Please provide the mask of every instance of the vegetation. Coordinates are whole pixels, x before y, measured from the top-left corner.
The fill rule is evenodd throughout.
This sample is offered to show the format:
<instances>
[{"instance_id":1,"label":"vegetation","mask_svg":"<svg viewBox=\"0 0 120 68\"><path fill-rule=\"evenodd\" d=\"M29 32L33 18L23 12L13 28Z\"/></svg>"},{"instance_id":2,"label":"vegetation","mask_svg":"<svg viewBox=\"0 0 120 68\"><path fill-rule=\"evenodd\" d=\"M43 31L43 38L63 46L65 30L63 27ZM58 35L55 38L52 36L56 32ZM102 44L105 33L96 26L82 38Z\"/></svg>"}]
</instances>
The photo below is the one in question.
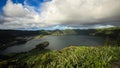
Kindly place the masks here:
<instances>
[{"instance_id":1,"label":"vegetation","mask_svg":"<svg viewBox=\"0 0 120 68\"><path fill-rule=\"evenodd\" d=\"M38 31L29 31L15 30L0 30L0 51L6 49L8 47L20 44L24 44L25 43L29 40L30 40L35 36L41 33Z\"/></svg>"},{"instance_id":2,"label":"vegetation","mask_svg":"<svg viewBox=\"0 0 120 68\"><path fill-rule=\"evenodd\" d=\"M96 29L96 31L92 34L95 35L103 37L109 37L113 39L116 39L120 34L120 27L113 27L111 28L106 28Z\"/></svg>"},{"instance_id":3,"label":"vegetation","mask_svg":"<svg viewBox=\"0 0 120 68\"><path fill-rule=\"evenodd\" d=\"M120 59L120 47L112 47L108 46L100 47L93 47L77 46L70 46L72 47L68 47L63 49L59 51L47 50L47 49L40 51L39 50L39 49L34 50L27 53L23 53L11 59L2 61L0 62L0 66L1 66L0 68L5 68L5 67L12 68L81 68L79 67L84 68L111 68L109 67L116 65L113 63L117 61L116 60Z\"/></svg>"},{"instance_id":4,"label":"vegetation","mask_svg":"<svg viewBox=\"0 0 120 68\"><path fill-rule=\"evenodd\" d=\"M92 34L96 36L104 37L106 40L105 41L105 45L118 46L120 46L120 27L113 27L111 28L106 28L98 29L93 33Z\"/></svg>"},{"instance_id":5,"label":"vegetation","mask_svg":"<svg viewBox=\"0 0 120 68\"><path fill-rule=\"evenodd\" d=\"M105 45L109 46L107 45L112 46L120 46L120 27L110 27L112 28L107 28L93 29L83 30L77 29L73 29L59 30L48 31L42 30L40 35L39 35L35 38L41 38L47 35L57 35L55 36L64 35L92 35L101 37L105 38L105 44L103 45Z\"/></svg>"},{"instance_id":6,"label":"vegetation","mask_svg":"<svg viewBox=\"0 0 120 68\"><path fill-rule=\"evenodd\" d=\"M38 49L37 48L41 50L42 49L43 49L49 45L49 43L50 42L46 41L41 43L35 46L37 47L34 49Z\"/></svg>"},{"instance_id":7,"label":"vegetation","mask_svg":"<svg viewBox=\"0 0 120 68\"><path fill-rule=\"evenodd\" d=\"M106 40L104 46L95 47L81 46L73 46L67 47L61 50L52 50L44 49L44 47L41 51L41 44L37 45L35 49L31 50L31 51L18 54L2 55L0 55L0 68L116 68L120 68L120 34L120 27L116 27L112 28L103 29L89 30L72 30L70 29L66 30L62 30L46 31L44 30L40 31L40 35L35 38L40 38L46 35L67 35L71 34L80 35L78 34L87 35L93 35L101 37L104 37ZM50 43L48 42L44 42L45 46L46 46Z\"/></svg>"}]
</instances>

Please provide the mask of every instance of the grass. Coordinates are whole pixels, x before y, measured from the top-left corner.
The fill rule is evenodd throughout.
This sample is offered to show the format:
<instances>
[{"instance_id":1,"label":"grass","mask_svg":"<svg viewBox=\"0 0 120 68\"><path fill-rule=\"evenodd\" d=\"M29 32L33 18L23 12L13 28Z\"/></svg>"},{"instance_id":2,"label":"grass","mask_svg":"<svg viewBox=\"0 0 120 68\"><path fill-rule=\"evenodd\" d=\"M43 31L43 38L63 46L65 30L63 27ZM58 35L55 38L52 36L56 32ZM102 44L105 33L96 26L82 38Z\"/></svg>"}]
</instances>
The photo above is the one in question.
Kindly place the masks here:
<instances>
[{"instance_id":1,"label":"grass","mask_svg":"<svg viewBox=\"0 0 120 68\"><path fill-rule=\"evenodd\" d=\"M120 59L120 47L113 47L107 46L99 47L95 47L79 46L72 46L68 47L58 51L59 50L54 51L56 50L47 50L47 49L40 51L39 49L31 51L31 52L21 54L16 57L15 57L11 59L0 62L1 67L3 65L7 65L8 67L10 66L14 68L22 66L22 68L24 68L26 66L30 68L110 68L111 66L115 61ZM8 63L9 60L11 63ZM12 62L14 64L11 64Z\"/></svg>"}]
</instances>

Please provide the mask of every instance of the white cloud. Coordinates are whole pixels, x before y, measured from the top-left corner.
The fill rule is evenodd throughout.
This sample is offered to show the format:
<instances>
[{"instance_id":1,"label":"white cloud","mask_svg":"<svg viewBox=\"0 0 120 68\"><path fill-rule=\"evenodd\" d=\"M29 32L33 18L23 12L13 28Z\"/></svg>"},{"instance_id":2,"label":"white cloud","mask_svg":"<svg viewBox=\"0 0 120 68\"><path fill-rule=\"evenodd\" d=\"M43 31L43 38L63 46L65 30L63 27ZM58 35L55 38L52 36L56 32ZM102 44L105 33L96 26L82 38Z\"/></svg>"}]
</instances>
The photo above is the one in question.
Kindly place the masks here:
<instances>
[{"instance_id":1,"label":"white cloud","mask_svg":"<svg viewBox=\"0 0 120 68\"><path fill-rule=\"evenodd\" d=\"M40 25L40 18L39 13L36 12L32 6L27 5L27 4L23 6L22 4L18 3L14 3L10 0L8 0L6 4L3 9L4 11L5 17L3 18L7 21L3 24L1 25L3 26L7 26L5 27L0 27L3 28L13 29L16 28L14 29L19 28L30 28L36 26L34 25L39 26L41 26L42 27L41 23Z\"/></svg>"},{"instance_id":2,"label":"white cloud","mask_svg":"<svg viewBox=\"0 0 120 68\"><path fill-rule=\"evenodd\" d=\"M67 24L71 23L76 24L74 23L81 24L86 22L87 23L94 22L98 22L102 19L106 18L115 17L119 15L120 17L120 12L119 14L120 8L119 9L120 5L120 0L53 0L53 1L45 3L43 7L43 10L42 15L45 22L49 22L53 23L51 22L64 23L62 24L67 23Z\"/></svg>"},{"instance_id":3,"label":"white cloud","mask_svg":"<svg viewBox=\"0 0 120 68\"><path fill-rule=\"evenodd\" d=\"M15 17L23 17L27 15L29 13L26 8L23 8L25 7L21 5L23 4L14 4L10 1L12 0L8 0L6 5L5 5L3 9L6 16Z\"/></svg>"},{"instance_id":4,"label":"white cloud","mask_svg":"<svg viewBox=\"0 0 120 68\"><path fill-rule=\"evenodd\" d=\"M120 0L56 0L48 1L42 4L43 5L38 8L42 12L38 12L33 9L36 7L29 6L25 0L25 5L23 6L22 4L18 3L16 4L11 2L13 1L9 0L8 0L6 4L3 9L6 16L4 19L5 21L6 19L5 23L0 25L0 28L16 29L17 28L30 28L34 27L43 28L52 26L63 25L71 25L70 28L72 28L72 25L80 25L80 26L84 24L92 24L97 23L101 24L105 22L116 22L116 20L119 20L120 16ZM7 27L4 27L5 26Z\"/></svg>"}]
</instances>

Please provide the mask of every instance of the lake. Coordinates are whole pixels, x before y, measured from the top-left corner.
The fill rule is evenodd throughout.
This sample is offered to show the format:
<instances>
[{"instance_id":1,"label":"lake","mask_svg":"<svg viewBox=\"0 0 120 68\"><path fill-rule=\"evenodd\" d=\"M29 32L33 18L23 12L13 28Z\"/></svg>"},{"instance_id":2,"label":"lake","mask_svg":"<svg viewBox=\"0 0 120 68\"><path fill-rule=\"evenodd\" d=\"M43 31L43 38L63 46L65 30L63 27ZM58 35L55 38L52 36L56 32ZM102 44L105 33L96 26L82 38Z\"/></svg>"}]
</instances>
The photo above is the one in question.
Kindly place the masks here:
<instances>
[{"instance_id":1,"label":"lake","mask_svg":"<svg viewBox=\"0 0 120 68\"><path fill-rule=\"evenodd\" d=\"M104 44L104 39L99 37L92 36L78 35L66 35L62 36L46 36L40 39L33 39L24 44L20 45L17 45L9 47L2 52L2 53L6 54L9 53L13 53L24 52L29 51L34 48L35 48L36 45L40 43L45 41L49 41L50 44L49 45L47 48L47 49L58 50L59 50L66 47L73 45L78 46L82 45L87 46L99 46Z\"/></svg>"}]
</instances>

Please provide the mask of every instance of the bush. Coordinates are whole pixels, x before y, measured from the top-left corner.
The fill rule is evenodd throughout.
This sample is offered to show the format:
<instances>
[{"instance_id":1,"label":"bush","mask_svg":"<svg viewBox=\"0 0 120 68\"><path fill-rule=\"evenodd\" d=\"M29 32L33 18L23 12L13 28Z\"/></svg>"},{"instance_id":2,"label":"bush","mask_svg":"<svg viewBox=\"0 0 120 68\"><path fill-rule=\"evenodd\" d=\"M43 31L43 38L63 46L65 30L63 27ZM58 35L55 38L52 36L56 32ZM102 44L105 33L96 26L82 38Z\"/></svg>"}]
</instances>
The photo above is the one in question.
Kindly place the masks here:
<instances>
[{"instance_id":1,"label":"bush","mask_svg":"<svg viewBox=\"0 0 120 68\"><path fill-rule=\"evenodd\" d=\"M112 47L108 46L100 47L92 47L78 46L80 47L75 46L71 46L71 47L64 48L63 50L58 51L44 50L40 51L38 50L32 51L28 53L19 55L19 56L13 59L10 60L18 60L14 62L16 63L17 61L17 66L21 66L21 65L25 66L25 65L20 63L20 62L25 63L26 63L26 66L34 68L110 68L112 63L116 62L114 61L120 59L119 57L120 55L120 47ZM25 59L24 57L25 55ZM13 64L12 66L14 66ZM22 68L24 68L23 66ZM21 64L18 64L19 63Z\"/></svg>"}]
</instances>

